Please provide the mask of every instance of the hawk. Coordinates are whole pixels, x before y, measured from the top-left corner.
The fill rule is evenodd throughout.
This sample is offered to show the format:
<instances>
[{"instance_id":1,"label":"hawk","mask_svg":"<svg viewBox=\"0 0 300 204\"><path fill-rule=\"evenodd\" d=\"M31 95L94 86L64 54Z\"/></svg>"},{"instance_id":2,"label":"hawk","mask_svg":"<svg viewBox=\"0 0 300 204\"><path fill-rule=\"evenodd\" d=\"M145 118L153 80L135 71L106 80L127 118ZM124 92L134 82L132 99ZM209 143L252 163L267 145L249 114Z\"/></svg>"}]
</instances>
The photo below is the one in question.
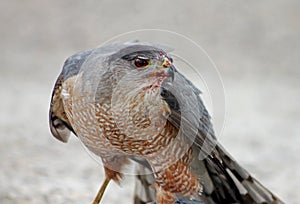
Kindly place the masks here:
<instances>
[{"instance_id":1,"label":"hawk","mask_svg":"<svg viewBox=\"0 0 300 204\"><path fill-rule=\"evenodd\" d=\"M67 142L71 131L75 134L91 152L100 157L103 163L106 177L93 203L99 203L106 187L111 179L119 183L123 176L122 169L132 161L137 164L136 186L134 204L156 202L160 204L183 203L191 202L199 203L282 203L282 201L256 180L227 153L221 145L217 142L209 114L200 96L201 91L196 86L175 68L175 63L164 46L154 44L139 42L130 43L113 43L91 50L79 52L67 59L53 89L49 114L50 128L54 137L63 142Z\"/></svg>"}]
</instances>

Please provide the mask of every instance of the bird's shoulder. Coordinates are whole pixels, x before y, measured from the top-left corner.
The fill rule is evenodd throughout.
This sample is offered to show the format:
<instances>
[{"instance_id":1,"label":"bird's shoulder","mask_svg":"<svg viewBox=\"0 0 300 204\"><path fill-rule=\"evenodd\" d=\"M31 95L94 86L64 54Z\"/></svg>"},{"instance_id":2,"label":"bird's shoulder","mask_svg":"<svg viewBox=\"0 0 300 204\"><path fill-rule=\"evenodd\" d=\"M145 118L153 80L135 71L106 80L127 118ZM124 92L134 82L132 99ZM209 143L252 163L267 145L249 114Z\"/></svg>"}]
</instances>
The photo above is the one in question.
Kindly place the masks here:
<instances>
[{"instance_id":1,"label":"bird's shoulder","mask_svg":"<svg viewBox=\"0 0 300 204\"><path fill-rule=\"evenodd\" d=\"M49 122L50 130L54 137L58 139L63 142L67 142L71 131L74 132L68 117L67 116L65 108L63 101L63 87L70 87L74 84L74 80L80 71L82 65L86 59L92 52L92 50L88 50L86 51L82 51L75 54L66 59L61 72L58 77L55 83L52 93L50 106L49 113Z\"/></svg>"}]
</instances>

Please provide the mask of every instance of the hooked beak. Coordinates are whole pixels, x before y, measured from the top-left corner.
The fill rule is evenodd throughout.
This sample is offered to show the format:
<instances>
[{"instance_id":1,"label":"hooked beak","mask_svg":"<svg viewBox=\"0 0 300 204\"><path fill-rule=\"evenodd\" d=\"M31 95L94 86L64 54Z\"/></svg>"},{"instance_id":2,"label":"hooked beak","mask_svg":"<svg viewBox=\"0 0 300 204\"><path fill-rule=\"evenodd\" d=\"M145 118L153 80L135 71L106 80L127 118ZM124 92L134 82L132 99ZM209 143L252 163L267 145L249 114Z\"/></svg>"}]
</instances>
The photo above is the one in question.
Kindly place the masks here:
<instances>
[{"instance_id":1,"label":"hooked beak","mask_svg":"<svg viewBox=\"0 0 300 204\"><path fill-rule=\"evenodd\" d=\"M157 70L156 70L148 75L148 76L165 77L171 80L172 83L174 80L175 67L174 66L170 61L169 59L165 57L163 63L159 66L157 68Z\"/></svg>"},{"instance_id":2,"label":"hooked beak","mask_svg":"<svg viewBox=\"0 0 300 204\"><path fill-rule=\"evenodd\" d=\"M166 57L164 57L164 61L163 61L162 65L168 77L170 77L170 78L173 83L174 79L174 76L175 68L171 61Z\"/></svg>"},{"instance_id":3,"label":"hooked beak","mask_svg":"<svg viewBox=\"0 0 300 204\"><path fill-rule=\"evenodd\" d=\"M172 65L168 66L170 67L165 67L161 69L155 71L149 74L148 76L163 77L165 77L171 80L172 83L174 81L174 77L175 67Z\"/></svg>"}]
</instances>

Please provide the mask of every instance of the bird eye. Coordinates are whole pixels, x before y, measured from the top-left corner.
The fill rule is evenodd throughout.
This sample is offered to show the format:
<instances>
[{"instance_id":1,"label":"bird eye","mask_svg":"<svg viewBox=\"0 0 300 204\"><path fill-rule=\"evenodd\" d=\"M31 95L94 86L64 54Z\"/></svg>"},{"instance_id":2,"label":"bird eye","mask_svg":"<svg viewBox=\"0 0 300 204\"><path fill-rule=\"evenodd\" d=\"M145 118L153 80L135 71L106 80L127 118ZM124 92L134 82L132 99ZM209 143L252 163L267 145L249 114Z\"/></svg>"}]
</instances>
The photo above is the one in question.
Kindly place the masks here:
<instances>
[{"instance_id":1,"label":"bird eye","mask_svg":"<svg viewBox=\"0 0 300 204\"><path fill-rule=\"evenodd\" d=\"M150 64L150 60L148 58L138 57L137 57L134 62L135 66L138 68L144 68Z\"/></svg>"}]
</instances>

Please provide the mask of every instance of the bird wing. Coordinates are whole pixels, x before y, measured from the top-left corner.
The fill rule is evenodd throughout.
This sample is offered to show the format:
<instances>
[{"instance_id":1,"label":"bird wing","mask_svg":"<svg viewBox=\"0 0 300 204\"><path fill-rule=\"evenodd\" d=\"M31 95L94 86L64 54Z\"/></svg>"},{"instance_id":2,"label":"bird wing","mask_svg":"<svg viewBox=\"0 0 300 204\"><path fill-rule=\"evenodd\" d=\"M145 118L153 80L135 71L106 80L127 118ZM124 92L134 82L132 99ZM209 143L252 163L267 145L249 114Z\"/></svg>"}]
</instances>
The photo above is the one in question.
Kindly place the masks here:
<instances>
[{"instance_id":1,"label":"bird wing","mask_svg":"<svg viewBox=\"0 0 300 204\"><path fill-rule=\"evenodd\" d=\"M175 70L175 75L173 83L163 83L161 93L162 98L166 101L172 113L167 118L170 123L174 126L181 130L184 135L190 140L191 144L198 145L202 150L205 155L208 155L214 148L217 142L211 121L211 118L200 97L201 91L194 86L191 81L186 78L177 70Z\"/></svg>"},{"instance_id":2,"label":"bird wing","mask_svg":"<svg viewBox=\"0 0 300 204\"><path fill-rule=\"evenodd\" d=\"M69 78L78 74L82 65L86 59L91 53L93 51L89 50L87 51L83 51L76 54L68 58L65 62L62 71L58 77L54 86L51 99L49 113L49 122L50 130L54 137L63 142L67 142L71 131L76 134L73 129L70 123L65 111L64 106L62 99L62 84Z\"/></svg>"},{"instance_id":3,"label":"bird wing","mask_svg":"<svg viewBox=\"0 0 300 204\"><path fill-rule=\"evenodd\" d=\"M167 120L179 129L183 129L182 131L185 136L190 139L194 154L191 166L194 171L203 183L204 191L202 196L205 203L284 203L256 180L229 155L225 150L217 141L213 129L210 117L200 97L200 91L187 79L176 70L174 82L170 86L163 83L161 95L168 105L172 112Z\"/></svg>"}]
</instances>

